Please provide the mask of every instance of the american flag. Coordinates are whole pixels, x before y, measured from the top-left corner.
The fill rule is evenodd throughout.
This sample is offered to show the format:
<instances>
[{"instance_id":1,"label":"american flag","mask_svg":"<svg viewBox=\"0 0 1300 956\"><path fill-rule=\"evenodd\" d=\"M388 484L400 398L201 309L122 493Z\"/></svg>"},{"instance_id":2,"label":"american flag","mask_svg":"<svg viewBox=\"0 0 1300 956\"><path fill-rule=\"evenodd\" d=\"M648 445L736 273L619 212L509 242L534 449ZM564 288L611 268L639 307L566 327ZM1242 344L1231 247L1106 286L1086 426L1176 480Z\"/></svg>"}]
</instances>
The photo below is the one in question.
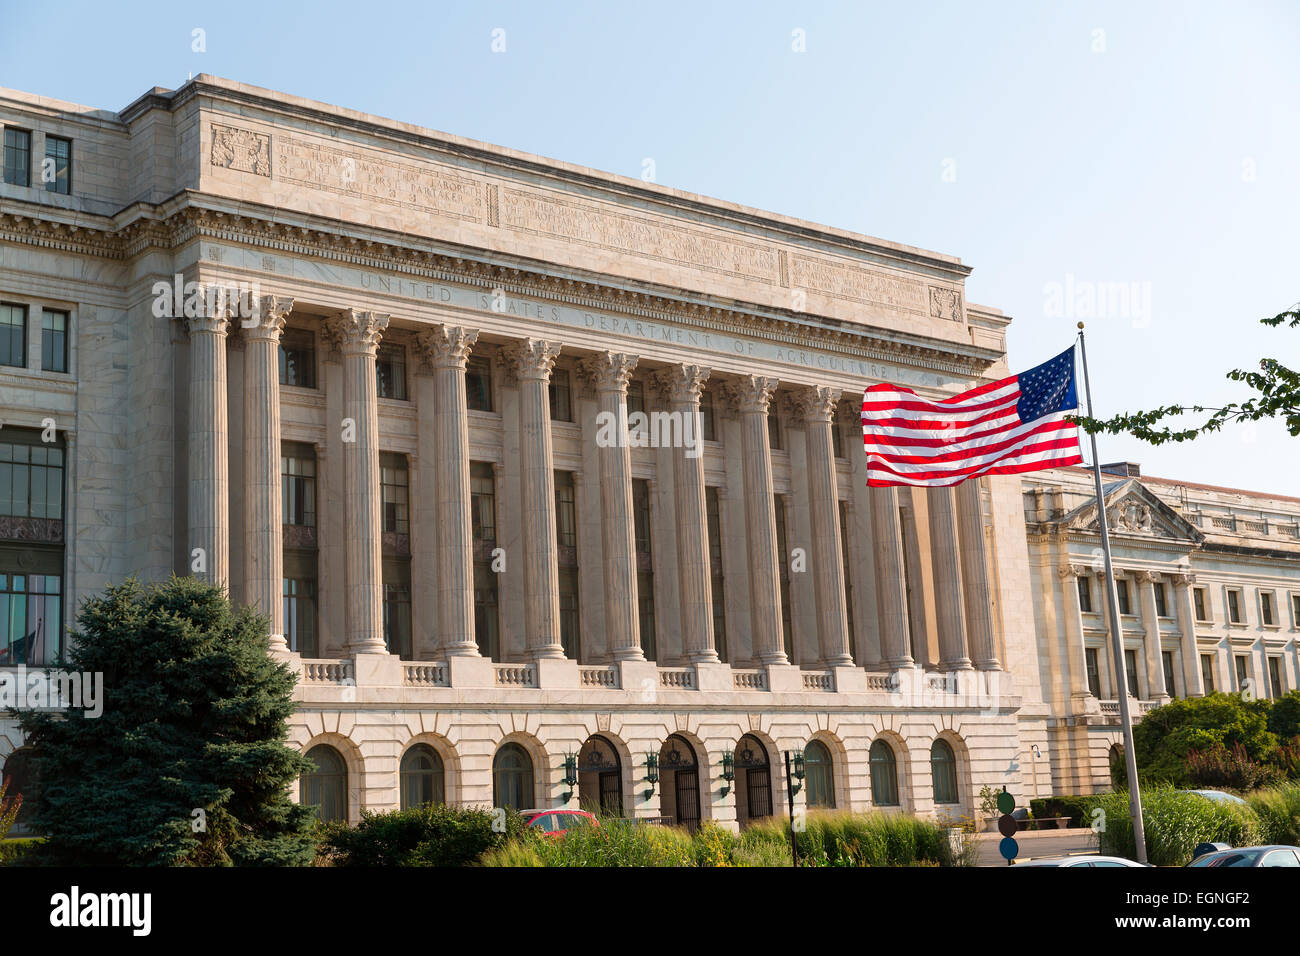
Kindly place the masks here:
<instances>
[{"instance_id":1,"label":"american flag","mask_svg":"<svg viewBox=\"0 0 1300 956\"><path fill-rule=\"evenodd\" d=\"M1082 462L1077 426L1065 422L1067 414L1078 409L1073 348L1032 369L942 400L923 399L909 389L883 383L866 388L862 408L863 439L868 463L868 486L950 486L984 474L1012 474Z\"/></svg>"}]
</instances>

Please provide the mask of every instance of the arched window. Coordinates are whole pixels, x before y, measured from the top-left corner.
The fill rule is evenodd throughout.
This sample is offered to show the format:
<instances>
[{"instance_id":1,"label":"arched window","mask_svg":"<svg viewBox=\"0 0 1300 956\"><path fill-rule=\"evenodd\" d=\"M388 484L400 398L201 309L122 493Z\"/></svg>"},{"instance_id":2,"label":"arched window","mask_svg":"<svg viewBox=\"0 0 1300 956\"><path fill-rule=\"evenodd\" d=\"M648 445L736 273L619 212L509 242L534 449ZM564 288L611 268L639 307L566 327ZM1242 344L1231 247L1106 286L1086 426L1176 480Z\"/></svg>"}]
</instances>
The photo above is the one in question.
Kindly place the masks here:
<instances>
[{"instance_id":1,"label":"arched window","mask_svg":"<svg viewBox=\"0 0 1300 956\"><path fill-rule=\"evenodd\" d=\"M816 740L810 740L804 750L804 762L807 805L811 808L833 809L835 804L833 766L830 752L824 743Z\"/></svg>"},{"instance_id":2,"label":"arched window","mask_svg":"<svg viewBox=\"0 0 1300 956\"><path fill-rule=\"evenodd\" d=\"M957 780L956 759L951 747L946 741L939 739L934 742L931 749L931 764L935 803L952 804L959 802Z\"/></svg>"},{"instance_id":3,"label":"arched window","mask_svg":"<svg viewBox=\"0 0 1300 956\"><path fill-rule=\"evenodd\" d=\"M315 764L315 769L300 776L300 803L317 807L318 818L322 821L348 821L348 778L346 765L340 753L332 746L321 744L308 751L306 757Z\"/></svg>"},{"instance_id":4,"label":"arched window","mask_svg":"<svg viewBox=\"0 0 1300 956\"><path fill-rule=\"evenodd\" d=\"M872 801L875 806L899 806L896 758L892 748L886 741L877 739L870 748L870 766L872 790Z\"/></svg>"},{"instance_id":5,"label":"arched window","mask_svg":"<svg viewBox=\"0 0 1300 956\"><path fill-rule=\"evenodd\" d=\"M530 808L534 801L534 781L532 760L522 746L516 743L507 743L497 751L493 764L493 799L495 807L507 807L519 810Z\"/></svg>"},{"instance_id":6,"label":"arched window","mask_svg":"<svg viewBox=\"0 0 1300 956\"><path fill-rule=\"evenodd\" d=\"M421 743L410 747L403 756L400 767L400 805L402 809L427 805L445 803L445 784L444 765L441 757L431 746Z\"/></svg>"},{"instance_id":7,"label":"arched window","mask_svg":"<svg viewBox=\"0 0 1300 956\"><path fill-rule=\"evenodd\" d=\"M29 836L35 832L30 825L36 808L38 785L34 765L31 761L32 751L29 747L14 751L4 762L3 768L0 772L0 781L8 779L10 783L5 795L10 801L17 796L22 796L22 804L10 832L9 836Z\"/></svg>"}]
</instances>

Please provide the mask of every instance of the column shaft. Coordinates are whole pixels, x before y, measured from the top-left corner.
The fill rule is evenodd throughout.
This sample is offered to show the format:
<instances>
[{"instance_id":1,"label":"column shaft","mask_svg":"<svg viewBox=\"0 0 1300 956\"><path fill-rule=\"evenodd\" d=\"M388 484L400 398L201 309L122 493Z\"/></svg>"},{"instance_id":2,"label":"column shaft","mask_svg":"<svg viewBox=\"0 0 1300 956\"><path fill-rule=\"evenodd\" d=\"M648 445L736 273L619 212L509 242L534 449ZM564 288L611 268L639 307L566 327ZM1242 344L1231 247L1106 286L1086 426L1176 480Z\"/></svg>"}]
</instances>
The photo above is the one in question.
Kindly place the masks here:
<instances>
[{"instance_id":1,"label":"column shaft","mask_svg":"<svg viewBox=\"0 0 1300 956\"><path fill-rule=\"evenodd\" d=\"M961 557L962 580L965 596L965 617L969 651L975 667L982 670L1000 670L1002 665L998 660L993 628L991 575L988 564L979 479L968 479L956 487L957 508Z\"/></svg>"},{"instance_id":2,"label":"column shaft","mask_svg":"<svg viewBox=\"0 0 1300 956\"><path fill-rule=\"evenodd\" d=\"M940 654L939 669L944 671L970 669L971 663L966 645L966 631L963 582L961 574L958 526L954 490L949 487L929 487L927 491L932 565L935 582L935 596Z\"/></svg>"},{"instance_id":3,"label":"column shaft","mask_svg":"<svg viewBox=\"0 0 1300 956\"><path fill-rule=\"evenodd\" d=\"M226 347L229 319L225 314L218 316L202 316L186 319L190 335L189 439L189 489L188 512L190 534L189 549L190 568L199 576L224 587L229 586L229 481Z\"/></svg>"},{"instance_id":4,"label":"column shaft","mask_svg":"<svg viewBox=\"0 0 1300 956\"><path fill-rule=\"evenodd\" d=\"M883 663L890 668L911 667L914 663L909 646L908 607L900 513L896 486L870 488L873 533L876 549L875 572Z\"/></svg>"}]
</instances>

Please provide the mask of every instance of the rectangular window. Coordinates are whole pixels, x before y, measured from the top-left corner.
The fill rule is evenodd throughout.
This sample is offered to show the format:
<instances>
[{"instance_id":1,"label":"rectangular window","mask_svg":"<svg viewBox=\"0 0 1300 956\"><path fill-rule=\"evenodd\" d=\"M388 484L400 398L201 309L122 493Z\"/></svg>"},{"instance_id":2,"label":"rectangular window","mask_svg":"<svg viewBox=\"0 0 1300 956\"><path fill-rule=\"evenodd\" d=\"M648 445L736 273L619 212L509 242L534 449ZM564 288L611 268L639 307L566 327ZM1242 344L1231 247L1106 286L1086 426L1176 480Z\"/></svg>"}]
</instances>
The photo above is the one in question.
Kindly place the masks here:
<instances>
[{"instance_id":1,"label":"rectangular window","mask_svg":"<svg viewBox=\"0 0 1300 956\"><path fill-rule=\"evenodd\" d=\"M650 555L652 551L651 516L651 507L649 481L645 479L632 479L635 547L638 554Z\"/></svg>"},{"instance_id":2,"label":"rectangular window","mask_svg":"<svg viewBox=\"0 0 1300 956\"><path fill-rule=\"evenodd\" d=\"M1128 581L1124 579L1116 580L1117 598L1119 609L1121 615L1129 615L1132 613L1130 599Z\"/></svg>"},{"instance_id":3,"label":"rectangular window","mask_svg":"<svg viewBox=\"0 0 1300 956\"><path fill-rule=\"evenodd\" d=\"M497 661L502 661L499 638L498 597L498 574L493 572L489 563L477 563L474 568L475 632L479 653L486 658Z\"/></svg>"},{"instance_id":4,"label":"rectangular window","mask_svg":"<svg viewBox=\"0 0 1300 956\"><path fill-rule=\"evenodd\" d=\"M27 311L26 306L0 303L0 365L26 368L26 319Z\"/></svg>"},{"instance_id":5,"label":"rectangular window","mask_svg":"<svg viewBox=\"0 0 1300 956\"><path fill-rule=\"evenodd\" d=\"M1236 690L1240 692L1246 689L1248 682L1248 658L1243 655L1235 655L1234 660L1236 683Z\"/></svg>"},{"instance_id":6,"label":"rectangular window","mask_svg":"<svg viewBox=\"0 0 1300 956\"><path fill-rule=\"evenodd\" d=\"M470 475L472 531L473 540L495 548L497 542L495 512L495 480L493 466L485 462L472 462Z\"/></svg>"},{"instance_id":7,"label":"rectangular window","mask_svg":"<svg viewBox=\"0 0 1300 956\"><path fill-rule=\"evenodd\" d=\"M45 666L53 662L61 652L62 577L57 574L37 574L18 572L16 563L9 569L0 571L0 628L4 628L0 640L0 666L27 665ZM6 556L5 564L11 563Z\"/></svg>"},{"instance_id":8,"label":"rectangular window","mask_svg":"<svg viewBox=\"0 0 1300 956\"><path fill-rule=\"evenodd\" d=\"M1272 626L1276 624L1273 603L1273 596L1272 592L1260 591L1261 611L1261 619L1264 626Z\"/></svg>"},{"instance_id":9,"label":"rectangular window","mask_svg":"<svg viewBox=\"0 0 1300 956\"><path fill-rule=\"evenodd\" d=\"M580 659L580 620L579 573L577 569L569 568L561 568L558 575L561 642L565 657L575 661Z\"/></svg>"},{"instance_id":10,"label":"rectangular window","mask_svg":"<svg viewBox=\"0 0 1300 956\"><path fill-rule=\"evenodd\" d=\"M769 403L768 416L768 425L769 445L771 450L783 450L782 422L779 408L778 395L774 393Z\"/></svg>"},{"instance_id":11,"label":"rectangular window","mask_svg":"<svg viewBox=\"0 0 1300 956\"><path fill-rule=\"evenodd\" d=\"M1271 696L1275 700L1279 699L1284 695L1284 690L1281 673L1281 658L1277 657L1268 657L1268 670Z\"/></svg>"},{"instance_id":12,"label":"rectangular window","mask_svg":"<svg viewBox=\"0 0 1300 956\"><path fill-rule=\"evenodd\" d=\"M390 653L398 655L403 660L412 660L411 593L410 560L403 558L384 559L382 569L383 593L383 632L385 643Z\"/></svg>"},{"instance_id":13,"label":"rectangular window","mask_svg":"<svg viewBox=\"0 0 1300 956\"><path fill-rule=\"evenodd\" d=\"M566 369L555 369L550 377L549 387L551 421L568 422L573 422L571 378L570 372Z\"/></svg>"},{"instance_id":14,"label":"rectangular window","mask_svg":"<svg viewBox=\"0 0 1300 956\"><path fill-rule=\"evenodd\" d=\"M653 572L637 572L638 610L640 637L643 653L647 661L657 661L656 625Z\"/></svg>"},{"instance_id":15,"label":"rectangular window","mask_svg":"<svg viewBox=\"0 0 1300 956\"><path fill-rule=\"evenodd\" d=\"M634 535L637 564L638 608L642 649L647 660L657 660L657 650L653 574L651 497L649 482L644 479L632 479Z\"/></svg>"},{"instance_id":16,"label":"rectangular window","mask_svg":"<svg viewBox=\"0 0 1300 956\"><path fill-rule=\"evenodd\" d=\"M1207 593L1205 587L1197 587L1193 589L1194 609L1196 621L1201 622L1208 622L1210 619L1208 609Z\"/></svg>"},{"instance_id":17,"label":"rectangular window","mask_svg":"<svg viewBox=\"0 0 1300 956\"><path fill-rule=\"evenodd\" d=\"M718 487L706 487L706 517L710 562L712 611L715 646L721 662L728 662L727 645L725 595L725 580L723 570L723 551L721 535L720 499Z\"/></svg>"},{"instance_id":18,"label":"rectangular window","mask_svg":"<svg viewBox=\"0 0 1300 956\"><path fill-rule=\"evenodd\" d=\"M380 468L382 503L382 530L388 533L409 534L409 473L406 455L394 453L380 453Z\"/></svg>"},{"instance_id":19,"label":"rectangular window","mask_svg":"<svg viewBox=\"0 0 1300 956\"><path fill-rule=\"evenodd\" d=\"M1214 655L1210 654L1202 654L1200 657L1202 677L1204 688L1206 694L1214 693L1216 688L1215 681Z\"/></svg>"},{"instance_id":20,"label":"rectangular window","mask_svg":"<svg viewBox=\"0 0 1300 956\"><path fill-rule=\"evenodd\" d=\"M315 336L311 330L293 328L283 330L279 348L279 377L281 385L309 388L316 388L316 365Z\"/></svg>"},{"instance_id":21,"label":"rectangular window","mask_svg":"<svg viewBox=\"0 0 1300 956\"><path fill-rule=\"evenodd\" d=\"M645 387L643 382L631 379L628 384L626 403L629 435L648 436L648 419L646 411Z\"/></svg>"},{"instance_id":22,"label":"rectangular window","mask_svg":"<svg viewBox=\"0 0 1300 956\"><path fill-rule=\"evenodd\" d=\"M1155 582L1153 585L1154 595L1157 617L1164 618L1169 616L1168 611L1165 586L1163 582Z\"/></svg>"},{"instance_id":23,"label":"rectangular window","mask_svg":"<svg viewBox=\"0 0 1300 956\"><path fill-rule=\"evenodd\" d=\"M1085 648L1085 657L1087 682L1090 693L1097 698L1101 698L1100 679L1099 652L1098 648Z\"/></svg>"},{"instance_id":24,"label":"rectangular window","mask_svg":"<svg viewBox=\"0 0 1300 956\"><path fill-rule=\"evenodd\" d=\"M408 400L406 373L406 355L405 348L398 344L384 344L379 347L376 359L376 377L378 397L387 399L403 401Z\"/></svg>"},{"instance_id":25,"label":"rectangular window","mask_svg":"<svg viewBox=\"0 0 1300 956\"><path fill-rule=\"evenodd\" d=\"M1238 624L1242 623L1241 600L1241 591L1230 588L1227 592L1229 622Z\"/></svg>"},{"instance_id":26,"label":"rectangular window","mask_svg":"<svg viewBox=\"0 0 1300 956\"><path fill-rule=\"evenodd\" d=\"M573 471L554 471L557 543L560 548L577 549L576 511L576 494Z\"/></svg>"},{"instance_id":27,"label":"rectangular window","mask_svg":"<svg viewBox=\"0 0 1300 956\"><path fill-rule=\"evenodd\" d=\"M1139 698L1138 688L1136 651L1132 649L1125 649L1124 654L1125 670L1129 697Z\"/></svg>"},{"instance_id":28,"label":"rectangular window","mask_svg":"<svg viewBox=\"0 0 1300 956\"><path fill-rule=\"evenodd\" d=\"M789 562L787 542L786 511L784 497L777 493L773 498L775 518L779 570L782 624L785 652L790 663L795 663L793 640Z\"/></svg>"},{"instance_id":29,"label":"rectangular window","mask_svg":"<svg viewBox=\"0 0 1300 956\"><path fill-rule=\"evenodd\" d=\"M1176 690L1174 660L1174 652L1164 649L1161 653L1162 667L1165 684L1165 690L1168 695L1172 697L1178 696Z\"/></svg>"},{"instance_id":30,"label":"rectangular window","mask_svg":"<svg viewBox=\"0 0 1300 956\"><path fill-rule=\"evenodd\" d=\"M1292 594L1291 598L1293 618L1293 628L1300 631L1300 594Z\"/></svg>"},{"instance_id":31,"label":"rectangular window","mask_svg":"<svg viewBox=\"0 0 1300 956\"><path fill-rule=\"evenodd\" d=\"M282 442L282 520L285 525L316 527L316 459L314 447L306 443Z\"/></svg>"},{"instance_id":32,"label":"rectangular window","mask_svg":"<svg viewBox=\"0 0 1300 956\"><path fill-rule=\"evenodd\" d=\"M63 373L68 371L68 356L67 352L69 317L68 312L45 309L43 313L42 326L42 370Z\"/></svg>"},{"instance_id":33,"label":"rectangular window","mask_svg":"<svg viewBox=\"0 0 1300 956\"><path fill-rule=\"evenodd\" d=\"M472 356L468 358L466 374L467 408L472 411L493 412L492 370L490 359L484 356Z\"/></svg>"},{"instance_id":34,"label":"rectangular window","mask_svg":"<svg viewBox=\"0 0 1300 956\"><path fill-rule=\"evenodd\" d=\"M7 184L25 187L30 186L30 132L18 129L6 127L4 131L3 156L3 181Z\"/></svg>"},{"instance_id":35,"label":"rectangular window","mask_svg":"<svg viewBox=\"0 0 1300 956\"><path fill-rule=\"evenodd\" d=\"M847 502L840 500L838 504L840 523L840 537L846 606L846 613L851 653L857 647L855 626L851 567L850 562L849 531L849 518Z\"/></svg>"},{"instance_id":36,"label":"rectangular window","mask_svg":"<svg viewBox=\"0 0 1300 956\"><path fill-rule=\"evenodd\" d=\"M831 420L831 434L832 438L833 454L836 459L846 459L845 448L844 431L837 417L833 414Z\"/></svg>"},{"instance_id":37,"label":"rectangular window","mask_svg":"<svg viewBox=\"0 0 1300 956\"><path fill-rule=\"evenodd\" d=\"M703 389L701 393L700 406L701 430L701 438L706 441L718 441L716 423L716 415L713 394L707 389Z\"/></svg>"},{"instance_id":38,"label":"rectangular window","mask_svg":"<svg viewBox=\"0 0 1300 956\"><path fill-rule=\"evenodd\" d=\"M1081 613L1091 613L1093 609L1091 590L1091 583L1087 576L1081 574L1076 577L1079 602Z\"/></svg>"},{"instance_id":39,"label":"rectangular window","mask_svg":"<svg viewBox=\"0 0 1300 956\"><path fill-rule=\"evenodd\" d=\"M317 570L316 551L293 551L286 549L284 556L284 582L283 586L285 629L285 637L290 649L307 658L319 657L317 633Z\"/></svg>"},{"instance_id":40,"label":"rectangular window","mask_svg":"<svg viewBox=\"0 0 1300 956\"><path fill-rule=\"evenodd\" d=\"M0 515L18 518L63 520L64 451L61 443L41 443L38 431L5 427L0 432ZM36 535L34 540L42 540L45 535Z\"/></svg>"},{"instance_id":41,"label":"rectangular window","mask_svg":"<svg viewBox=\"0 0 1300 956\"><path fill-rule=\"evenodd\" d=\"M47 162L42 169L42 176L47 191L71 196L71 140L53 136L47 134L45 140L45 155Z\"/></svg>"}]
</instances>

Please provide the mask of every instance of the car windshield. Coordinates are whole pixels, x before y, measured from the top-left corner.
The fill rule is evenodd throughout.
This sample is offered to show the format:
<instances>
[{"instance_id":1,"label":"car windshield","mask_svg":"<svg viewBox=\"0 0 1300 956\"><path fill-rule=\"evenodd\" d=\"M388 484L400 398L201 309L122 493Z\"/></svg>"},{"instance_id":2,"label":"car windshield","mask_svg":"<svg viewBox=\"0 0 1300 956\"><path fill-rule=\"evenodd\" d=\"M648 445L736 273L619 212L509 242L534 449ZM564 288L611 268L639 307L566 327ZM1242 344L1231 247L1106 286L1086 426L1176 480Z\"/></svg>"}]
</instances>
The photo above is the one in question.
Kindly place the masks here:
<instances>
[{"instance_id":1,"label":"car windshield","mask_svg":"<svg viewBox=\"0 0 1300 956\"><path fill-rule=\"evenodd\" d=\"M1221 854L1208 854L1192 861L1190 866L1199 867L1253 867L1258 856L1258 852L1226 852Z\"/></svg>"}]
</instances>

